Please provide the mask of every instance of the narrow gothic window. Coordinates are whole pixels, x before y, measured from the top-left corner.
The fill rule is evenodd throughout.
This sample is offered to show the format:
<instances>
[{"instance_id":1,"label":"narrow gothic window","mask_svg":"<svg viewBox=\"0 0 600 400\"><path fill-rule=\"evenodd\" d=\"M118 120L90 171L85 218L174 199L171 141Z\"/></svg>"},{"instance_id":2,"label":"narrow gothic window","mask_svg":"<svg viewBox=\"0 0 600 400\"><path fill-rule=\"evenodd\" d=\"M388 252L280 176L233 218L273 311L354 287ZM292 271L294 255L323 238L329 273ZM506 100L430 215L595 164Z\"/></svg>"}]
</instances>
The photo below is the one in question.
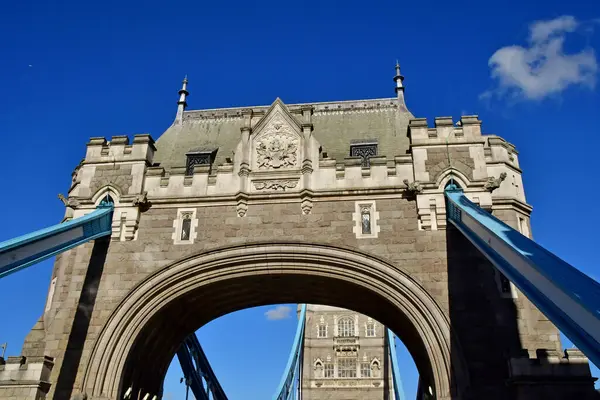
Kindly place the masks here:
<instances>
[{"instance_id":1,"label":"narrow gothic window","mask_svg":"<svg viewBox=\"0 0 600 400\"><path fill-rule=\"evenodd\" d=\"M362 160L362 167L370 167L370 158L377 155L377 143L369 142L360 143L352 144L350 148L350 157L360 157Z\"/></svg>"},{"instance_id":2,"label":"narrow gothic window","mask_svg":"<svg viewBox=\"0 0 600 400\"><path fill-rule=\"evenodd\" d=\"M354 321L352 318L346 317L348 318L341 318L338 322L338 336L343 337L348 337L355 336Z\"/></svg>"},{"instance_id":3,"label":"narrow gothic window","mask_svg":"<svg viewBox=\"0 0 600 400\"><path fill-rule=\"evenodd\" d=\"M191 214L188 213L183 215L182 225L181 236L181 240L184 241L190 240L191 226Z\"/></svg>"},{"instance_id":4,"label":"narrow gothic window","mask_svg":"<svg viewBox=\"0 0 600 400\"><path fill-rule=\"evenodd\" d=\"M366 378L370 378L371 376L371 367L370 363L361 363L361 377Z\"/></svg>"},{"instance_id":5,"label":"narrow gothic window","mask_svg":"<svg viewBox=\"0 0 600 400\"><path fill-rule=\"evenodd\" d=\"M332 363L325 363L324 366L324 377L327 378L334 378L334 364Z\"/></svg>"},{"instance_id":6,"label":"narrow gothic window","mask_svg":"<svg viewBox=\"0 0 600 400\"><path fill-rule=\"evenodd\" d=\"M343 378L356 378L357 374L357 364L356 359L352 358L338 358L338 377Z\"/></svg>"},{"instance_id":7,"label":"narrow gothic window","mask_svg":"<svg viewBox=\"0 0 600 400\"><path fill-rule=\"evenodd\" d=\"M324 324L319 324L318 326L318 330L317 334L318 338L326 338L327 336L327 326Z\"/></svg>"},{"instance_id":8,"label":"narrow gothic window","mask_svg":"<svg viewBox=\"0 0 600 400\"><path fill-rule=\"evenodd\" d=\"M371 234L371 209L370 205L363 205L365 206L361 206L361 226L362 234Z\"/></svg>"},{"instance_id":9,"label":"narrow gothic window","mask_svg":"<svg viewBox=\"0 0 600 400\"><path fill-rule=\"evenodd\" d=\"M366 328L366 336L369 337L375 337L376 335L375 330L375 326L374 322L368 322Z\"/></svg>"}]
</instances>

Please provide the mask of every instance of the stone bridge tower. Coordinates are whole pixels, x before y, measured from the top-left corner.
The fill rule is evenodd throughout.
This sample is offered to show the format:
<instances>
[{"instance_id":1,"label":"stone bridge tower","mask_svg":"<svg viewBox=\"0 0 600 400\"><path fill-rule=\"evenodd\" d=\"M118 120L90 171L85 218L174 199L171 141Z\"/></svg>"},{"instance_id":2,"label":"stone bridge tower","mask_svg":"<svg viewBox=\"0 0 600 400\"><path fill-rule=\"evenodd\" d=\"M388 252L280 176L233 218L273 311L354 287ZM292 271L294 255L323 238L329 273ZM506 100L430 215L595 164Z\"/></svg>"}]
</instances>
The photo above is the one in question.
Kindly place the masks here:
<instances>
[{"instance_id":1,"label":"stone bridge tower","mask_svg":"<svg viewBox=\"0 0 600 400\"><path fill-rule=\"evenodd\" d=\"M432 126L411 114L404 100L403 78L397 66L395 96L390 98L286 105L280 98L267 106L187 111L187 80L183 82L175 120L156 142L147 134L90 139L84 158L73 174L66 218L84 216L109 195L115 205L112 237L74 248L56 258L47 300L42 315L25 340L21 357L10 357L0 365L0 399L120 399L128 390L137 398L161 396L163 377L182 339L212 319L245 307L277 303L323 304L355 310L391 328L407 346L419 370L422 385L438 399L594 399L593 381L586 358L577 350L562 351L557 329L455 230L447 225L443 189L453 179L473 201L528 236L531 207L526 201L516 147L495 135L483 134L478 116L436 118Z\"/></svg>"}]
</instances>

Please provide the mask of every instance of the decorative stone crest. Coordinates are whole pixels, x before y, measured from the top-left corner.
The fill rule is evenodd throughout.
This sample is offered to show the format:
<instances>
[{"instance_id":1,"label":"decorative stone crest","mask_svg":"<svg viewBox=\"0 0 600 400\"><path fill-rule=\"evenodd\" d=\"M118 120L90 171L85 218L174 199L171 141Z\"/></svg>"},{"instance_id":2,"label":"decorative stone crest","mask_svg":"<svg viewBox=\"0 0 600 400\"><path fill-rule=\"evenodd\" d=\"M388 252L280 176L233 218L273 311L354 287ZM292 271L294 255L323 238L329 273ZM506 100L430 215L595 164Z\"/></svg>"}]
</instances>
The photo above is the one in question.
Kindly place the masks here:
<instances>
[{"instance_id":1,"label":"decorative stone crest","mask_svg":"<svg viewBox=\"0 0 600 400\"><path fill-rule=\"evenodd\" d=\"M492 192L496 189L500 187L501 183L506 179L507 174L503 171L498 178L493 177L489 177L484 187L487 191Z\"/></svg>"},{"instance_id":2,"label":"decorative stone crest","mask_svg":"<svg viewBox=\"0 0 600 400\"><path fill-rule=\"evenodd\" d=\"M298 163L299 141L298 137L290 131L290 127L284 120L281 115L276 115L265 129L264 134L260 135L256 143L256 161L258 170L265 170L282 169L296 167Z\"/></svg>"},{"instance_id":3,"label":"decorative stone crest","mask_svg":"<svg viewBox=\"0 0 600 400\"><path fill-rule=\"evenodd\" d=\"M256 181L253 182L256 189L259 190L271 190L280 191L278 190L284 191L287 189L295 188L298 183L298 179L282 179L280 180Z\"/></svg>"}]
</instances>

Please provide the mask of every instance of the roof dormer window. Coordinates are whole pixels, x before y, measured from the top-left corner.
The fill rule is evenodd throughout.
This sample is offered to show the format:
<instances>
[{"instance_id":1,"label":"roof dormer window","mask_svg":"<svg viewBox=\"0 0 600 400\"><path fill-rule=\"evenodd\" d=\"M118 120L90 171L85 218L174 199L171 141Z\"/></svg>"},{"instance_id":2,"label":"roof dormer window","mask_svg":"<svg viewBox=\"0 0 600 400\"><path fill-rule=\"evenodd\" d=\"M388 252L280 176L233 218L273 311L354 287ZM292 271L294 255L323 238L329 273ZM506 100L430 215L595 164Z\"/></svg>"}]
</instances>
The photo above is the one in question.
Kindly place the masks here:
<instances>
[{"instance_id":1,"label":"roof dormer window","mask_svg":"<svg viewBox=\"0 0 600 400\"><path fill-rule=\"evenodd\" d=\"M217 149L211 149L199 148L197 149L193 149L186 153L186 170L185 174L189 176L193 175L194 167L197 165L207 165L211 167L214 161L216 155Z\"/></svg>"},{"instance_id":2,"label":"roof dormer window","mask_svg":"<svg viewBox=\"0 0 600 400\"><path fill-rule=\"evenodd\" d=\"M351 143L350 148L350 157L360 157L362 160L362 167L370 167L370 158L378 155L378 146L376 140L356 140Z\"/></svg>"}]
</instances>

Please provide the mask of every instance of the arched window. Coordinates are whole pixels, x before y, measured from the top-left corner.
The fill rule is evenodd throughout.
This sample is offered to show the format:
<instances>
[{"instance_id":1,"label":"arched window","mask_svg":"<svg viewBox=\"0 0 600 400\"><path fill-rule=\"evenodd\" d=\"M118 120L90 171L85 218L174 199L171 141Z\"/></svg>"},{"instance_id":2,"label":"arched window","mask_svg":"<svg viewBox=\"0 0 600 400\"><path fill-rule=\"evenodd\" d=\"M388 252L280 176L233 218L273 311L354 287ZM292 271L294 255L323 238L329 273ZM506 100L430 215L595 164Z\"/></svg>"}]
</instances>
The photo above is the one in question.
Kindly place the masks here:
<instances>
[{"instance_id":1,"label":"arched window","mask_svg":"<svg viewBox=\"0 0 600 400\"><path fill-rule=\"evenodd\" d=\"M446 183L445 188L446 189L451 185L455 185L457 189L462 189L461 185L454 179L451 179Z\"/></svg>"},{"instance_id":2,"label":"arched window","mask_svg":"<svg viewBox=\"0 0 600 400\"><path fill-rule=\"evenodd\" d=\"M114 205L114 201L112 196L107 192L107 193L102 199L100 202L101 205L105 205L112 204Z\"/></svg>"},{"instance_id":3,"label":"arched window","mask_svg":"<svg viewBox=\"0 0 600 400\"><path fill-rule=\"evenodd\" d=\"M338 336L343 337L348 337L355 336L355 328L354 319L350 317L346 317L338 320Z\"/></svg>"}]
</instances>

